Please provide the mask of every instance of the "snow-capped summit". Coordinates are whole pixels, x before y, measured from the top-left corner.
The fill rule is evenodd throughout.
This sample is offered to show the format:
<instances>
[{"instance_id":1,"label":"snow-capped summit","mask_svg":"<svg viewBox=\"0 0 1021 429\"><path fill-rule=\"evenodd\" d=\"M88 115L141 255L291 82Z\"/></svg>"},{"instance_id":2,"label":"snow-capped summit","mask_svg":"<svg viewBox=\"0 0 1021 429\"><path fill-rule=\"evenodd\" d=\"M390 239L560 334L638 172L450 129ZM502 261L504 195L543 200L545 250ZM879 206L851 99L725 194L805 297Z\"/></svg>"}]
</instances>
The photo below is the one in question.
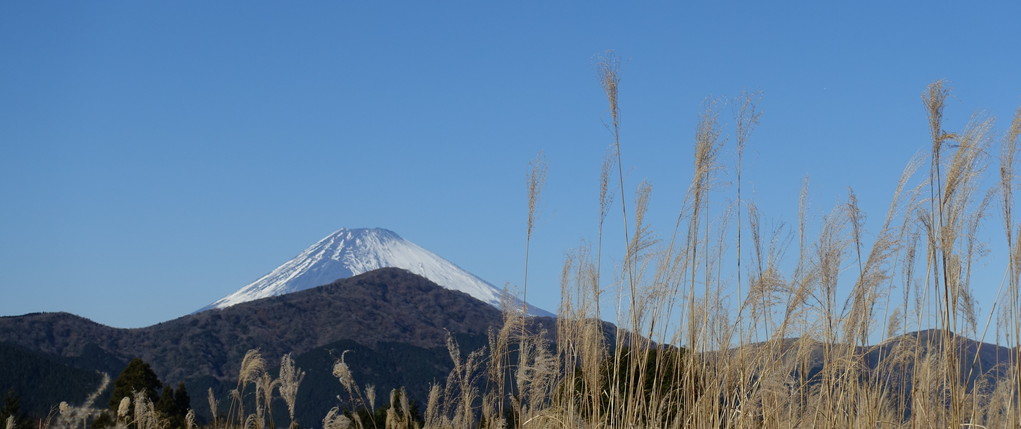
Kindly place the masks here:
<instances>
[{"instance_id":1,"label":"snow-capped summit","mask_svg":"<svg viewBox=\"0 0 1021 429\"><path fill-rule=\"evenodd\" d=\"M294 292L330 283L338 279L349 277L384 267L401 268L422 276L446 288L466 293L479 300L500 308L503 291L450 262L386 229L372 228L368 229L340 229L311 246L292 259L255 281L205 307L199 311L227 307L252 300ZM548 312L529 305L529 313L536 315L552 315ZM510 299L512 303L521 301Z\"/></svg>"}]
</instances>

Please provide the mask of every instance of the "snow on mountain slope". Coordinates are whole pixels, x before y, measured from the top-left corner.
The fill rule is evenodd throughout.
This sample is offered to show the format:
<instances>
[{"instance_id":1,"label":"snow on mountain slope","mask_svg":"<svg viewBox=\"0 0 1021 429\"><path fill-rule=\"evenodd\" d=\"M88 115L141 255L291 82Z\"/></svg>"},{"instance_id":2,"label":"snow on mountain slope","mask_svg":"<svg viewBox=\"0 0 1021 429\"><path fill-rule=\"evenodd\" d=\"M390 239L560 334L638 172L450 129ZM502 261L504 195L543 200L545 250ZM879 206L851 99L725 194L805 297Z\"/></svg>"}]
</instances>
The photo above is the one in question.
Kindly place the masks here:
<instances>
[{"instance_id":1,"label":"snow on mountain slope","mask_svg":"<svg viewBox=\"0 0 1021 429\"><path fill-rule=\"evenodd\" d=\"M259 279L199 310L222 308L261 298L285 294L318 286L380 268L389 267L401 268L422 276L446 288L463 292L492 305L500 308L503 291L450 262L386 229L374 228L370 229L341 229L324 238L298 255ZM529 314L551 316L549 312L529 305ZM512 298L509 302L520 306L520 301Z\"/></svg>"}]
</instances>

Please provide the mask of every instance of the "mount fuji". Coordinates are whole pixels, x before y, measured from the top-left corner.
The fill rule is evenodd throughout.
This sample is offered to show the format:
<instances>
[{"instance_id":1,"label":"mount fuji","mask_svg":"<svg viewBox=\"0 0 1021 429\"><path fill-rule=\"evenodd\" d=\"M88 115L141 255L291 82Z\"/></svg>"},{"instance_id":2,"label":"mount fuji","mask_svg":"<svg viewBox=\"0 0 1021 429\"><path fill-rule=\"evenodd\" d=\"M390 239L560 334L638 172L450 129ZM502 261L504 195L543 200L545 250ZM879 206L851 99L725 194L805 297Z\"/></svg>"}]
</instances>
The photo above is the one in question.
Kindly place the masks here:
<instances>
[{"instance_id":1,"label":"mount fuji","mask_svg":"<svg viewBox=\"0 0 1021 429\"><path fill-rule=\"evenodd\" d=\"M445 288L465 293L479 300L499 308L505 292L437 255L403 238L391 231L380 228L365 229L341 229L322 239L293 258L255 281L197 311L223 308L244 302L304 290L385 267L401 268L426 278ZM533 315L544 316L554 316L547 311L528 305L528 312ZM512 296L507 296L509 305L521 307L521 301Z\"/></svg>"}]
</instances>

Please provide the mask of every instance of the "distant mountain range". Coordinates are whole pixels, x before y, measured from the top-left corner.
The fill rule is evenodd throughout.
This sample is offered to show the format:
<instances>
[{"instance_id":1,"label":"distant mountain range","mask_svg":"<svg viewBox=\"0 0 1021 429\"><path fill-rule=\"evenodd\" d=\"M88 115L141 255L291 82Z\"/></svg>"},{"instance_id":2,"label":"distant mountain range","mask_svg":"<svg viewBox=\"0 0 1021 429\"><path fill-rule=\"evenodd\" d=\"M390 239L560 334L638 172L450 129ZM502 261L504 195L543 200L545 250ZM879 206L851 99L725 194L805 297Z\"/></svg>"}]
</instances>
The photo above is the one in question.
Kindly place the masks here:
<instances>
[{"instance_id":1,"label":"distant mountain range","mask_svg":"<svg viewBox=\"0 0 1021 429\"><path fill-rule=\"evenodd\" d=\"M281 356L289 352L307 375L298 392L298 421L319 422L330 407L335 406L342 387L331 373L332 365L343 353L359 385L375 384L377 392L389 392L390 388L405 387L412 401L424 401L431 383L443 382L453 366L444 344L451 334L465 353L487 345L487 333L502 326L504 316L495 307L463 293L444 288L423 277L399 268L383 268L318 287L210 310L140 329L114 329L68 313L38 313L0 319L0 390L14 389L21 396L24 409L40 417L59 401L80 402L98 383L97 370L115 377L131 358L139 357L149 363L163 382L173 385L183 381L191 394L193 408L201 415L209 416L204 392L210 387L224 403L236 382L240 364L246 351L259 348L273 374ZM858 353L865 358L862 376L888 377L909 392L913 362L888 358L917 345L924 355L938 349L942 336L936 331L924 331L893 338ZM961 379L977 380L981 376L994 384L1007 370L1004 364L1011 359L1012 349L957 337L960 357L969 364ZM778 349L785 357L811 356L808 366L791 366L792 370L807 371L807 380L824 370L821 358L825 344L787 338ZM532 329L556 333L554 318L531 318ZM771 352L763 344L749 345L755 353ZM606 323L603 334L612 340L614 327ZM275 416L287 415L283 409L274 411Z\"/></svg>"},{"instance_id":2,"label":"distant mountain range","mask_svg":"<svg viewBox=\"0 0 1021 429\"><path fill-rule=\"evenodd\" d=\"M261 298L281 295L318 286L385 267L401 268L422 276L446 288L462 292L499 309L505 299L510 306L521 307L520 300L441 257L401 237L392 231L380 228L365 229L340 229L318 241L290 260L253 282L201 309L223 308ZM554 316L548 311L529 305L528 310L530 314L540 316Z\"/></svg>"},{"instance_id":3,"label":"distant mountain range","mask_svg":"<svg viewBox=\"0 0 1021 429\"><path fill-rule=\"evenodd\" d=\"M862 380L882 380L891 390L890 394L908 400L913 390L913 376L916 364L922 364L929 357L943 353L944 330L928 329L890 338L876 345L851 347L854 356L860 356L861 360L857 365L860 371L858 375ZM969 391L976 386L989 392L996 387L997 383L1009 377L1011 364L1014 360L1014 349L993 344L980 342L950 332L960 366L959 379L963 381ZM758 343L745 346L754 356L763 353L778 353L778 363L783 370L796 374L803 372L804 379L810 383L819 382L821 373L826 369L824 354L828 344L805 338L787 338L775 347L768 343ZM838 356L847 356L848 350L842 344L830 345ZM725 353L737 353L740 349L731 349ZM910 410L910 400L906 404ZM720 352L712 352L710 356Z\"/></svg>"},{"instance_id":4,"label":"distant mountain range","mask_svg":"<svg viewBox=\"0 0 1021 429\"><path fill-rule=\"evenodd\" d=\"M223 401L236 382L242 357L248 350L259 348L271 368L279 364L280 356L289 352L308 376L299 393L299 420L320 419L335 404L342 387L331 374L332 364L347 349L346 359L359 383L373 383L381 393L404 385L413 399L424 401L430 383L444 381L452 366L446 347L447 334L453 335L466 352L487 345L487 331L501 326L504 318L499 310L462 292L441 287L427 279L398 268L384 268L310 289L236 304L229 307L202 312L144 328L124 329L108 327L68 313L38 313L12 317L0 317L0 357L5 353L17 354L20 362L31 362L38 358L75 372L76 380L101 370L115 377L131 358L139 357L149 363L164 383L184 382L192 395L192 407L201 414L209 414L204 392L211 387ZM90 389L78 389L79 398L57 398L45 391L59 390L67 382L40 378L28 383L7 378L0 371L0 388L17 384L25 407L37 412L55 404L37 401L81 400ZM533 319L553 332L553 318Z\"/></svg>"}]
</instances>

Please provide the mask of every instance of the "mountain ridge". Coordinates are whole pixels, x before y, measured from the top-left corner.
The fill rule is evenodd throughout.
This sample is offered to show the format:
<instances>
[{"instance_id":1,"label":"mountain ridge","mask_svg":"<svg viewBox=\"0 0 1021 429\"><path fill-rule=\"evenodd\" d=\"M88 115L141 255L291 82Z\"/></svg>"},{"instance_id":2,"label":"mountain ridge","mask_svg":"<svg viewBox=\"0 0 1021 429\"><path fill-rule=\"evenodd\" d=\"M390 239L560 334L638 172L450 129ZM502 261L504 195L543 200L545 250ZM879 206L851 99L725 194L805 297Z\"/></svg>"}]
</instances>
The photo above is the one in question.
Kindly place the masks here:
<instances>
[{"instance_id":1,"label":"mountain ridge","mask_svg":"<svg viewBox=\"0 0 1021 429\"><path fill-rule=\"evenodd\" d=\"M442 382L452 367L445 343L451 335L467 350L485 345L488 331L503 325L503 313L463 292L446 289L425 278L398 268L384 268L318 287L182 317L142 328L113 328L70 313L34 313L21 316L0 317L0 344L7 344L91 371L102 369L115 378L118 372L108 367L121 366L135 356L147 361L165 384L185 383L193 394L192 406L200 413L209 413L203 392L210 387L223 399L234 385L245 353L251 349L260 349L269 369L277 366L282 355L290 352L303 370L324 375L318 381L309 380L310 393L332 389L333 393L319 398L305 391L306 416L321 419L342 387L329 375L333 362L344 350L352 350L347 359L360 383L376 384L380 389L404 387L417 399L424 400L430 382ZM554 330L552 318L532 318L548 330ZM37 393L21 392L24 400ZM419 370L401 372L412 367Z\"/></svg>"}]
</instances>

